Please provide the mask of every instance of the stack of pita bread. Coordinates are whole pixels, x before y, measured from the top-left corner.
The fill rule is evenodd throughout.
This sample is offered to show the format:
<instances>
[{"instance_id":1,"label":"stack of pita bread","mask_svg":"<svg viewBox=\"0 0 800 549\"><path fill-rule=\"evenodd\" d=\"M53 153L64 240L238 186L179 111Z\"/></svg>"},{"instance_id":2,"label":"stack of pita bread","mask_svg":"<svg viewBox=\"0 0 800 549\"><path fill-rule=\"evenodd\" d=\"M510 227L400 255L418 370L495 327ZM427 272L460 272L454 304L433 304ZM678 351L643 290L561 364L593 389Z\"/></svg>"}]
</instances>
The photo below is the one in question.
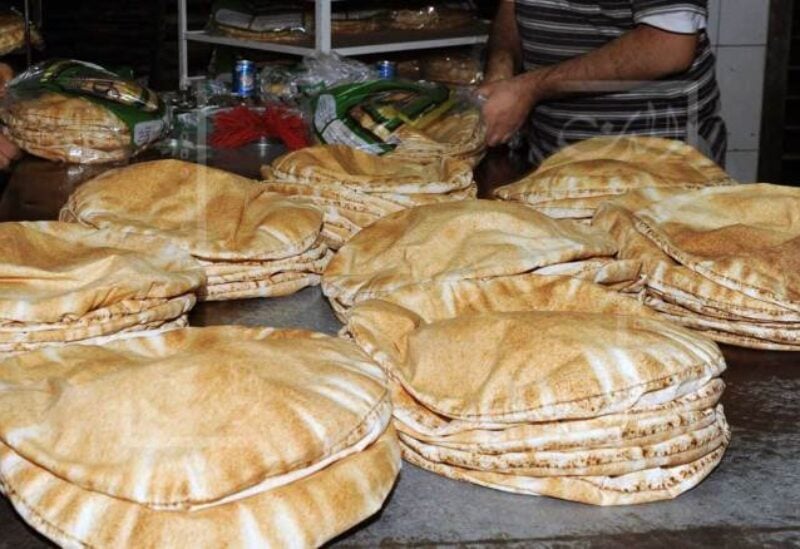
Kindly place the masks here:
<instances>
[{"instance_id":1,"label":"stack of pita bread","mask_svg":"<svg viewBox=\"0 0 800 549\"><path fill-rule=\"evenodd\" d=\"M464 108L450 112L423 128L416 128L410 125L403 125L391 135L390 141L397 143L397 147L388 155L396 159L414 163L427 162L437 162L444 158L454 158L465 161L473 167L477 165L485 154L485 126L482 121L480 110L473 107Z\"/></svg>"},{"instance_id":2,"label":"stack of pita bread","mask_svg":"<svg viewBox=\"0 0 800 549\"><path fill-rule=\"evenodd\" d=\"M415 163L369 154L344 145L322 145L293 152L276 159L271 165L261 168L266 188L319 206L325 213L323 234L329 246L337 250L358 232L378 219L400 210L425 204L472 199L476 197L477 187L473 179L472 168L463 161L445 158L435 162Z\"/></svg>"},{"instance_id":3,"label":"stack of pita bread","mask_svg":"<svg viewBox=\"0 0 800 549\"><path fill-rule=\"evenodd\" d=\"M753 184L709 188L686 192L634 192L604 205L595 217L594 225L609 232L619 244L621 257L641 259L644 278L643 298L645 303L669 319L696 330L717 341L745 347L780 350L800 350L800 189L768 184Z\"/></svg>"},{"instance_id":4,"label":"stack of pita bread","mask_svg":"<svg viewBox=\"0 0 800 549\"><path fill-rule=\"evenodd\" d=\"M401 464L395 435L390 426L391 402L382 371L350 341L300 330L232 327L186 328L147 338L135 338L100 346L72 346L21 355L2 361L0 374L0 487L23 518L35 529L62 546L101 547L229 547L318 546L377 512L392 488Z\"/></svg>"},{"instance_id":5,"label":"stack of pita bread","mask_svg":"<svg viewBox=\"0 0 800 549\"><path fill-rule=\"evenodd\" d=\"M4 250L0 264L0 357L50 346L61 346L72 343L90 344L177 328L187 325L187 314L196 302L195 293L205 280L203 270L188 254L170 243L156 237L125 234L106 230L98 231L73 224L54 222L0 223L0 249Z\"/></svg>"},{"instance_id":6,"label":"stack of pita bread","mask_svg":"<svg viewBox=\"0 0 800 549\"><path fill-rule=\"evenodd\" d=\"M622 136L594 138L566 147L544 161L537 170L518 181L495 190L495 197L504 200L522 202L549 216L557 218L590 219L603 202L632 190L646 188L666 188L689 189L732 184L731 178L719 166L692 147L680 141L652 137Z\"/></svg>"},{"instance_id":7,"label":"stack of pita bread","mask_svg":"<svg viewBox=\"0 0 800 549\"><path fill-rule=\"evenodd\" d=\"M620 289L625 288L639 277L638 260L620 261L615 260L616 245L605 232L568 220L555 220L520 204L483 200L472 200L424 206L402 211L382 219L362 231L338 251L324 272L322 288L340 319L344 319L347 309L359 302L388 294L402 287L424 282L522 275L532 272L575 276Z\"/></svg>"},{"instance_id":8,"label":"stack of pita bread","mask_svg":"<svg viewBox=\"0 0 800 549\"><path fill-rule=\"evenodd\" d=\"M1 115L6 126L3 130L19 147L34 155L51 160L72 163L101 163L122 160L129 157L131 152L131 134L126 124L109 110L85 98L69 96L53 92L47 92L36 96L14 102L6 107Z\"/></svg>"},{"instance_id":9,"label":"stack of pita bread","mask_svg":"<svg viewBox=\"0 0 800 549\"><path fill-rule=\"evenodd\" d=\"M320 275L331 254L320 235L322 227L322 212L313 206L292 201L251 180L223 171L177 160L162 160L138 164L107 172L83 185L71 195L61 213L62 221L76 221L92 227L113 229L125 232L162 235L179 245L200 261L207 273L207 283L198 293L202 300L221 300L288 295L305 287L319 283Z\"/></svg>"},{"instance_id":10,"label":"stack of pita bread","mask_svg":"<svg viewBox=\"0 0 800 549\"><path fill-rule=\"evenodd\" d=\"M346 330L388 373L393 394L395 427L398 431L404 458L413 464L448 477L520 494L543 495L597 505L635 504L673 498L697 485L720 462L731 435L719 402L724 385L719 376L726 367L717 344L660 318L639 303L600 286L573 278L532 274L527 276L428 283L402 289L390 295L358 304L350 312Z\"/></svg>"}]
</instances>

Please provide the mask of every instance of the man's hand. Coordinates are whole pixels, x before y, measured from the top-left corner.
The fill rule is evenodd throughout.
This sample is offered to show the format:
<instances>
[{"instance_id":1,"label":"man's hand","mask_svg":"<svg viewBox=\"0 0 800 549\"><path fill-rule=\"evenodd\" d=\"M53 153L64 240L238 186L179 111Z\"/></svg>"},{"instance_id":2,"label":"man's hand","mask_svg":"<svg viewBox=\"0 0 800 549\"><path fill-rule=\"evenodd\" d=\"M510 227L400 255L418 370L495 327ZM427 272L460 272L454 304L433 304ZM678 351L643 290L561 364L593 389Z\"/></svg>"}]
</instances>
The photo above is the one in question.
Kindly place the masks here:
<instances>
[{"instance_id":1,"label":"man's hand","mask_svg":"<svg viewBox=\"0 0 800 549\"><path fill-rule=\"evenodd\" d=\"M21 152L18 147L2 134L0 134L0 170L7 170L13 161L19 157ZM0 63L0 99L4 96L7 83L13 78L13 70L6 64Z\"/></svg>"},{"instance_id":2,"label":"man's hand","mask_svg":"<svg viewBox=\"0 0 800 549\"><path fill-rule=\"evenodd\" d=\"M492 82L479 87L478 95L486 100L483 106L483 116L487 127L486 140L488 146L495 146L509 142L517 131L524 125L530 112L539 100L539 96L535 80L529 77L533 74L529 73L516 77Z\"/></svg>"}]
</instances>

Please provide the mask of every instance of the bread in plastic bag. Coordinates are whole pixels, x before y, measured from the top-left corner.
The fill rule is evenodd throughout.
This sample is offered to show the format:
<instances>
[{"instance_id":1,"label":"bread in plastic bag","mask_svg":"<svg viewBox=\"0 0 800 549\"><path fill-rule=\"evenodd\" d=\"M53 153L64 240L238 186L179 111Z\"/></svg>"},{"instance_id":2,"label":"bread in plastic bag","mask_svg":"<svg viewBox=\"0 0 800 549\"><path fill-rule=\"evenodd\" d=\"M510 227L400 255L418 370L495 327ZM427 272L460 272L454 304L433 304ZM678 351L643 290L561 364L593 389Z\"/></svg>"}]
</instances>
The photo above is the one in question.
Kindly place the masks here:
<instances>
[{"instance_id":1,"label":"bread in plastic bag","mask_svg":"<svg viewBox=\"0 0 800 549\"><path fill-rule=\"evenodd\" d=\"M324 144L344 144L372 154L390 154L424 162L431 161L447 156L463 158L474 164L483 155L485 131L479 108L471 94L458 91L441 84L395 80L376 80L338 86L324 91L312 99L312 124L317 141Z\"/></svg>"},{"instance_id":2,"label":"bread in plastic bag","mask_svg":"<svg viewBox=\"0 0 800 549\"><path fill-rule=\"evenodd\" d=\"M132 81L124 79L100 66L76 60L52 60L34 66L19 75L9 83L0 112L0 117L5 124L3 132L21 148L34 155L52 160L73 163L98 163L122 160L137 154L162 137L168 128L166 113L163 103L154 92Z\"/></svg>"},{"instance_id":3,"label":"bread in plastic bag","mask_svg":"<svg viewBox=\"0 0 800 549\"><path fill-rule=\"evenodd\" d=\"M227 36L257 41L286 42L295 42L304 40L312 30L314 14L301 3L284 1L270 2L247 0L217 0L213 3L208 27L211 32Z\"/></svg>"}]
</instances>

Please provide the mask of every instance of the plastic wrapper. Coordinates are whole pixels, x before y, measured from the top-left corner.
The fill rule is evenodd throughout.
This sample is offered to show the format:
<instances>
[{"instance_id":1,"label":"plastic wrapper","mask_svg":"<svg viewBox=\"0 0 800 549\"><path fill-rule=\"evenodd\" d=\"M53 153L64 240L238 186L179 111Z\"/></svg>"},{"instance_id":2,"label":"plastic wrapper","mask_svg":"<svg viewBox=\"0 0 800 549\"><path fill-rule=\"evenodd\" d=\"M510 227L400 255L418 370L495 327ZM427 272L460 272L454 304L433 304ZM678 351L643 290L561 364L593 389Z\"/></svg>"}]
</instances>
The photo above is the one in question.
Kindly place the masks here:
<instances>
[{"instance_id":1,"label":"plastic wrapper","mask_svg":"<svg viewBox=\"0 0 800 549\"><path fill-rule=\"evenodd\" d=\"M421 77L427 80L459 86L477 86L483 81L483 65L479 55L468 53L450 53L446 54L426 56L420 61Z\"/></svg>"},{"instance_id":2,"label":"plastic wrapper","mask_svg":"<svg viewBox=\"0 0 800 549\"><path fill-rule=\"evenodd\" d=\"M306 57L298 66L288 67L280 65L269 65L262 70L260 80L262 96L268 98L277 98L287 100L303 95L307 96L319 93L325 89L348 83L356 83L363 82L377 78L377 70L361 62L341 57L335 54L319 54L312 56Z\"/></svg>"},{"instance_id":3,"label":"plastic wrapper","mask_svg":"<svg viewBox=\"0 0 800 549\"><path fill-rule=\"evenodd\" d=\"M96 163L122 160L131 157L162 137L168 126L165 106L154 92L93 64L71 60L53 60L36 65L18 76L9 83L0 111L0 116L5 124L4 133L21 148L34 155L48 159L73 163Z\"/></svg>"},{"instance_id":4,"label":"plastic wrapper","mask_svg":"<svg viewBox=\"0 0 800 549\"><path fill-rule=\"evenodd\" d=\"M216 0L213 5L209 28L213 32L233 37L254 40L281 42L291 42L305 39L313 30L314 12L303 7L303 3L291 2L274 2L239 0Z\"/></svg>"},{"instance_id":5,"label":"plastic wrapper","mask_svg":"<svg viewBox=\"0 0 800 549\"><path fill-rule=\"evenodd\" d=\"M7 11L0 11L0 56L6 55L15 51L25 46L25 21L23 16L15 10L9 10ZM44 46L44 42L40 33L34 25L30 25L31 41L34 46L40 49Z\"/></svg>"},{"instance_id":6,"label":"plastic wrapper","mask_svg":"<svg viewBox=\"0 0 800 549\"><path fill-rule=\"evenodd\" d=\"M394 80L378 80L334 87L316 96L312 102L312 123L316 138L322 143L335 143L347 145L374 154L397 154L412 160L431 161L446 156L462 157L471 160L480 156L483 149L483 137L480 111L471 94L457 91L440 84Z\"/></svg>"},{"instance_id":7,"label":"plastic wrapper","mask_svg":"<svg viewBox=\"0 0 800 549\"><path fill-rule=\"evenodd\" d=\"M471 10L432 5L428 5L417 8L407 9L400 9L392 11L389 20L388 26L393 29L400 30L444 30L460 28L470 25L476 21L476 15Z\"/></svg>"},{"instance_id":8,"label":"plastic wrapper","mask_svg":"<svg viewBox=\"0 0 800 549\"><path fill-rule=\"evenodd\" d=\"M384 26L385 21L388 14L387 10L377 9L337 9L332 11L331 30L333 35L340 35L357 34L380 31Z\"/></svg>"}]
</instances>

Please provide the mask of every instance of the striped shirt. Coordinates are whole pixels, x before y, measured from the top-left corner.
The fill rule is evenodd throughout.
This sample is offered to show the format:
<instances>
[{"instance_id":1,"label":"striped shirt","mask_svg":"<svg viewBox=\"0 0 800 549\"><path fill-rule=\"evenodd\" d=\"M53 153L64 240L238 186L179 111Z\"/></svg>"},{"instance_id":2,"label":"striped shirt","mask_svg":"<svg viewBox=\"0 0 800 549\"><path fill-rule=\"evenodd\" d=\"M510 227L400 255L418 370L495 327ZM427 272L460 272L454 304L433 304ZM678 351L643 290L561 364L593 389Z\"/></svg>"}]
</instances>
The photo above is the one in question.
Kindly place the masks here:
<instances>
[{"instance_id":1,"label":"striped shirt","mask_svg":"<svg viewBox=\"0 0 800 549\"><path fill-rule=\"evenodd\" d=\"M715 75L715 60L704 28L707 15L707 0L516 0L516 17L523 50L524 68L528 70L559 63L600 47L643 23L675 32L699 32L700 39L698 53L692 65L685 73L650 82L640 83L627 91L622 83L602 82L602 91L543 102L533 110L528 135L531 148L531 160L536 163L568 144L600 135L643 134L685 140L723 165L726 145L726 129L720 114L720 98Z\"/></svg>"}]
</instances>

